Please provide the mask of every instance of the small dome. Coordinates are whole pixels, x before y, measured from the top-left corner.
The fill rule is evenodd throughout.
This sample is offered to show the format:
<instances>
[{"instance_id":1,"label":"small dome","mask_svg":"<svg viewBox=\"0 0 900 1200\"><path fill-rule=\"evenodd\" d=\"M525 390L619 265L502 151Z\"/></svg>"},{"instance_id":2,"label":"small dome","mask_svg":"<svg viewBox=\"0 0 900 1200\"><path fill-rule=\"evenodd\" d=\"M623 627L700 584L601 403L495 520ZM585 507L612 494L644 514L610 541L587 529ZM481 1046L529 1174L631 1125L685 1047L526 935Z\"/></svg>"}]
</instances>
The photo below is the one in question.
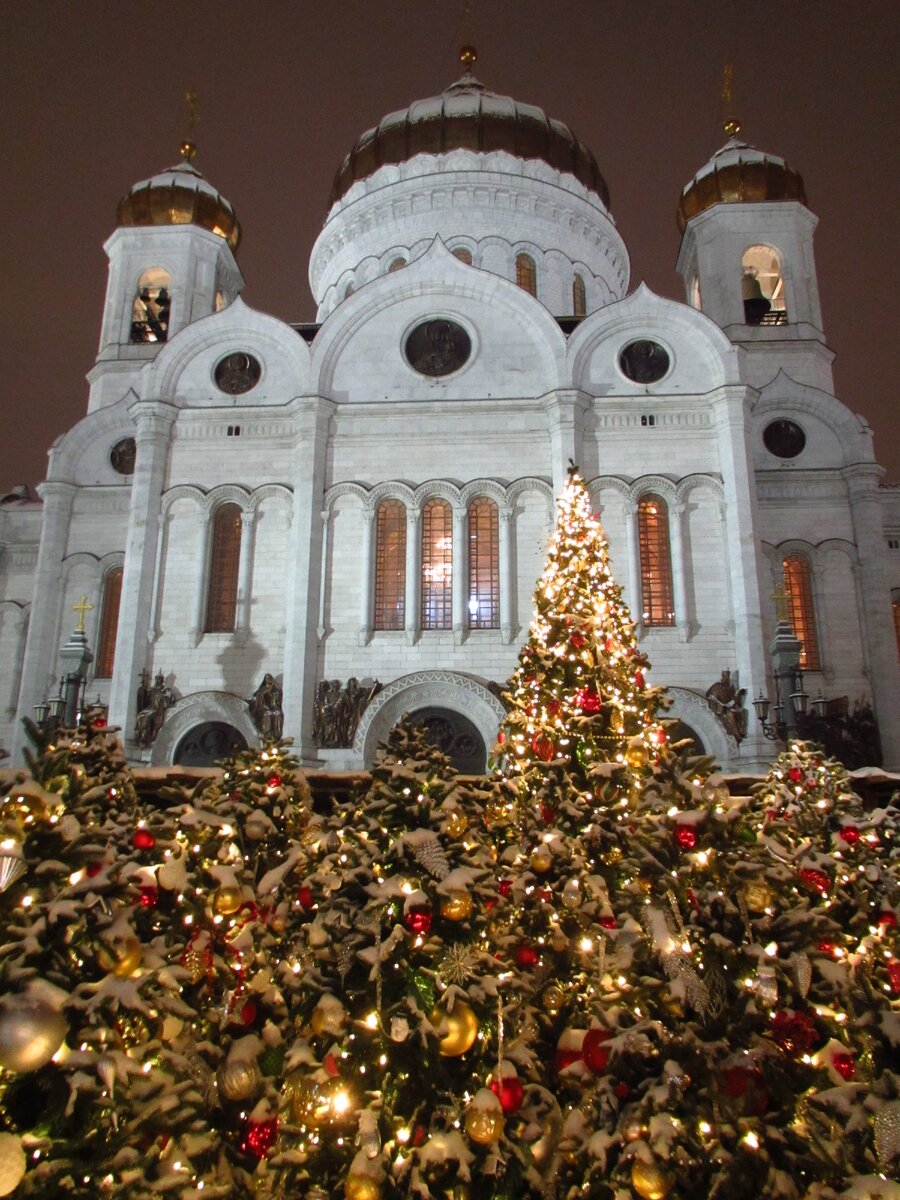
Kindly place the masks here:
<instances>
[{"instance_id":1,"label":"small dome","mask_svg":"<svg viewBox=\"0 0 900 1200\"><path fill-rule=\"evenodd\" d=\"M749 203L794 200L806 204L806 196L802 177L788 166L783 159L762 152L732 136L713 156L684 189L678 206L677 219L679 230L683 232L688 222L703 211L719 203Z\"/></svg>"},{"instance_id":2,"label":"small dome","mask_svg":"<svg viewBox=\"0 0 900 1200\"><path fill-rule=\"evenodd\" d=\"M232 250L236 250L241 238L241 229L231 204L210 185L191 161L197 151L191 142L182 146L182 161L150 178L135 184L117 206L117 222L118 226L159 226L193 224L210 231L225 239Z\"/></svg>"},{"instance_id":3,"label":"small dome","mask_svg":"<svg viewBox=\"0 0 900 1200\"><path fill-rule=\"evenodd\" d=\"M469 71L475 53L466 47L461 56L465 69L463 76L438 96L413 102L408 108L386 115L377 126L364 133L342 163L336 175L329 202L330 208L357 182L368 177L384 165L402 163L420 154L443 154L460 148L482 153L502 151L521 159L540 159L559 171L571 174L598 196L609 209L609 192L594 157L565 124L547 117L544 110L489 91Z\"/></svg>"}]
</instances>

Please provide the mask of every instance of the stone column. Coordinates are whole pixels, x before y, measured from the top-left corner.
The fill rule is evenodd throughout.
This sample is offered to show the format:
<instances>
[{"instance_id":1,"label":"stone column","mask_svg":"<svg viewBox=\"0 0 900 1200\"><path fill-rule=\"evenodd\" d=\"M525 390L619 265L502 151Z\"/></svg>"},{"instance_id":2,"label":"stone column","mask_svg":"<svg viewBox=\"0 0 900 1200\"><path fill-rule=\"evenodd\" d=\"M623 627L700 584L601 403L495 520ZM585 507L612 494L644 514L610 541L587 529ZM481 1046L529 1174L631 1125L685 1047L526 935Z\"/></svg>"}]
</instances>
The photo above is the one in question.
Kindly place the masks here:
<instances>
[{"instance_id":1,"label":"stone column","mask_svg":"<svg viewBox=\"0 0 900 1200\"><path fill-rule=\"evenodd\" d=\"M892 613L891 592L885 568L885 545L881 505L878 488L884 469L873 462L859 464L846 468L842 473L847 485L860 567L860 586L862 606L861 630L868 655L873 703L878 721L885 768L900 770L900 671Z\"/></svg>"},{"instance_id":2,"label":"stone column","mask_svg":"<svg viewBox=\"0 0 900 1200\"><path fill-rule=\"evenodd\" d=\"M236 612L235 632L245 636L250 631L251 615L255 527L257 513L255 509L241 512L241 539L239 559Z\"/></svg>"},{"instance_id":3,"label":"stone column","mask_svg":"<svg viewBox=\"0 0 900 1200\"><path fill-rule=\"evenodd\" d=\"M747 387L723 387L712 402L724 491L726 559L730 578L734 626L734 652L740 687L747 689L748 698L768 692L762 611L762 590L759 572L761 560L755 481L750 450L749 422L752 392ZM747 736L740 745L741 764L749 769L767 769L772 754L755 718L751 717Z\"/></svg>"},{"instance_id":4,"label":"stone column","mask_svg":"<svg viewBox=\"0 0 900 1200\"><path fill-rule=\"evenodd\" d=\"M62 562L66 554L72 507L76 489L71 483L49 480L37 487L43 502L41 536L34 578L34 588L19 691L18 715L14 728L11 750L11 765L20 765L22 761L22 746L27 739L21 724L21 716L33 717L33 706L47 698L47 690L56 671L58 647L55 643L63 598L60 585Z\"/></svg>"},{"instance_id":5,"label":"stone column","mask_svg":"<svg viewBox=\"0 0 900 1200\"><path fill-rule=\"evenodd\" d=\"M505 644L511 644L515 635L517 616L517 602L516 581L513 568L515 524L514 519L515 511L512 505L504 505L499 508L499 595L501 641Z\"/></svg>"},{"instance_id":6,"label":"stone column","mask_svg":"<svg viewBox=\"0 0 900 1200\"><path fill-rule=\"evenodd\" d=\"M691 639L692 628L691 616L688 611L687 588L687 565L685 561L683 526L686 504L676 503L670 507L671 519L670 525L673 581L673 594L676 624L680 641L687 642Z\"/></svg>"},{"instance_id":7,"label":"stone column","mask_svg":"<svg viewBox=\"0 0 900 1200\"><path fill-rule=\"evenodd\" d=\"M319 397L294 400L293 510L289 542L289 570L285 592L286 620L283 696L285 736L294 737L300 758L315 761L316 749L312 737L313 710L318 663L317 619L322 569L322 503L325 487L329 433L334 403Z\"/></svg>"},{"instance_id":8,"label":"stone column","mask_svg":"<svg viewBox=\"0 0 900 1200\"><path fill-rule=\"evenodd\" d=\"M544 401L544 408L547 418L551 455L551 466L554 494L559 495L567 483L570 460L581 469L583 454L583 437L584 417L591 404L591 398L577 390L552 392Z\"/></svg>"},{"instance_id":9,"label":"stone column","mask_svg":"<svg viewBox=\"0 0 900 1200\"><path fill-rule=\"evenodd\" d=\"M195 583L194 612L192 625L189 633L191 644L195 647L200 644L205 630L209 580L209 567L212 515L208 509L204 508L198 511L199 524L198 533L197 570Z\"/></svg>"},{"instance_id":10,"label":"stone column","mask_svg":"<svg viewBox=\"0 0 900 1200\"><path fill-rule=\"evenodd\" d=\"M405 575L405 620L406 642L410 646L416 643L421 623L420 616L421 590L421 565L422 561L420 532L421 522L421 512L408 507L407 512Z\"/></svg>"},{"instance_id":11,"label":"stone column","mask_svg":"<svg viewBox=\"0 0 900 1200\"><path fill-rule=\"evenodd\" d=\"M361 579L359 644L364 647L371 641L373 630L374 581L374 551L376 510L371 508L365 508L362 513L363 533L360 559Z\"/></svg>"},{"instance_id":12,"label":"stone column","mask_svg":"<svg viewBox=\"0 0 900 1200\"><path fill-rule=\"evenodd\" d=\"M643 630L643 602L640 566L640 550L637 517L637 504L633 501L627 501L624 506L626 525L628 592L627 600L637 636L640 637Z\"/></svg>"},{"instance_id":13,"label":"stone column","mask_svg":"<svg viewBox=\"0 0 900 1200\"><path fill-rule=\"evenodd\" d=\"M147 400L134 403L128 411L136 423L136 461L133 475L113 678L111 682L109 716L110 724L121 727L123 740L127 743L131 739L136 713L136 691L141 670L148 665L148 642L160 520L161 499L168 464L171 430L177 416L177 409L167 402Z\"/></svg>"},{"instance_id":14,"label":"stone column","mask_svg":"<svg viewBox=\"0 0 900 1200\"><path fill-rule=\"evenodd\" d=\"M464 639L469 626L468 599L468 533L467 519L468 513L466 507L454 507L453 512L452 581L452 625L455 643L460 644Z\"/></svg>"}]
</instances>

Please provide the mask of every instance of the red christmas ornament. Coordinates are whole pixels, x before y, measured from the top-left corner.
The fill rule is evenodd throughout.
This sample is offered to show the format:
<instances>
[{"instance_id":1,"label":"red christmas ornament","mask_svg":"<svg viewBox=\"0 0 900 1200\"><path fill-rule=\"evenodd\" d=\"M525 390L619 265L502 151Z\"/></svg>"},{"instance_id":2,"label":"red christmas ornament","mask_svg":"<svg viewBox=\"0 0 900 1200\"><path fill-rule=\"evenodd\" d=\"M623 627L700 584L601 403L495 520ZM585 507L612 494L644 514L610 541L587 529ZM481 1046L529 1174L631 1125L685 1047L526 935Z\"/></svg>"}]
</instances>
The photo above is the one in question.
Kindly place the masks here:
<instances>
[{"instance_id":1,"label":"red christmas ornament","mask_svg":"<svg viewBox=\"0 0 900 1200\"><path fill-rule=\"evenodd\" d=\"M531 740L531 747L536 756L543 761L548 762L552 760L555 753L555 749L553 741L543 733L536 733Z\"/></svg>"},{"instance_id":2,"label":"red christmas ornament","mask_svg":"<svg viewBox=\"0 0 900 1200\"><path fill-rule=\"evenodd\" d=\"M839 832L839 836L847 845L856 845L860 839L860 832L855 826L843 826Z\"/></svg>"},{"instance_id":3,"label":"red christmas ornament","mask_svg":"<svg viewBox=\"0 0 900 1200\"><path fill-rule=\"evenodd\" d=\"M847 1053L836 1053L832 1055L831 1064L835 1071L847 1082L852 1081L856 1075L856 1067L855 1062L851 1054Z\"/></svg>"},{"instance_id":4,"label":"red christmas ornament","mask_svg":"<svg viewBox=\"0 0 900 1200\"><path fill-rule=\"evenodd\" d=\"M795 783L800 783L803 778L803 774L800 768L796 766L789 769L788 775L790 780Z\"/></svg>"},{"instance_id":5,"label":"red christmas ornament","mask_svg":"<svg viewBox=\"0 0 900 1200\"><path fill-rule=\"evenodd\" d=\"M427 1135L427 1127L422 1124L418 1124L414 1127L412 1139L411 1138L413 1147L421 1147L425 1142Z\"/></svg>"},{"instance_id":6,"label":"red christmas ornament","mask_svg":"<svg viewBox=\"0 0 900 1200\"><path fill-rule=\"evenodd\" d=\"M135 848L141 850L149 850L154 848L156 844L155 836L146 828L137 828L132 837L132 843Z\"/></svg>"},{"instance_id":7,"label":"red christmas ornament","mask_svg":"<svg viewBox=\"0 0 900 1200\"><path fill-rule=\"evenodd\" d=\"M627 1099L631 1091L630 1086L625 1082L623 1081L617 1084L616 1084L613 1090L616 1097L621 1100Z\"/></svg>"},{"instance_id":8,"label":"red christmas ornament","mask_svg":"<svg viewBox=\"0 0 900 1200\"><path fill-rule=\"evenodd\" d=\"M147 908L155 907L158 902L159 892L155 886L144 886L139 889L139 902L142 907Z\"/></svg>"},{"instance_id":9,"label":"red christmas ornament","mask_svg":"<svg viewBox=\"0 0 900 1200\"><path fill-rule=\"evenodd\" d=\"M408 930L413 933L419 935L424 935L428 933L431 927L433 919L433 914L430 908L418 907L409 909L404 915L404 922Z\"/></svg>"},{"instance_id":10,"label":"red christmas ornament","mask_svg":"<svg viewBox=\"0 0 900 1200\"><path fill-rule=\"evenodd\" d=\"M658 728L654 730L652 737L656 744L661 746L666 744L668 741L668 737L664 729Z\"/></svg>"},{"instance_id":11,"label":"red christmas ornament","mask_svg":"<svg viewBox=\"0 0 900 1200\"><path fill-rule=\"evenodd\" d=\"M697 840L696 828L693 825L684 823L678 823L673 830L673 836L676 843L682 850L692 850L696 846Z\"/></svg>"},{"instance_id":12,"label":"red christmas ornament","mask_svg":"<svg viewBox=\"0 0 900 1200\"><path fill-rule=\"evenodd\" d=\"M754 1070L740 1066L732 1066L723 1069L720 1076L722 1093L731 1098L740 1098L744 1096L754 1075Z\"/></svg>"},{"instance_id":13,"label":"red christmas ornament","mask_svg":"<svg viewBox=\"0 0 900 1200\"><path fill-rule=\"evenodd\" d=\"M898 922L896 913L892 910L887 909L880 912L877 917L876 924L881 930L886 930L892 928L896 928Z\"/></svg>"},{"instance_id":14,"label":"red christmas ornament","mask_svg":"<svg viewBox=\"0 0 900 1200\"><path fill-rule=\"evenodd\" d=\"M308 885L302 885L298 890L298 899L300 904L303 909L308 910L312 909L315 905L315 901L312 888Z\"/></svg>"},{"instance_id":15,"label":"red christmas ornament","mask_svg":"<svg viewBox=\"0 0 900 1200\"><path fill-rule=\"evenodd\" d=\"M589 1069L595 1074L602 1074L606 1072L611 1050L607 1044L612 1039L613 1035L610 1031L598 1028L591 1028L585 1035L582 1047L582 1056Z\"/></svg>"},{"instance_id":16,"label":"red christmas ornament","mask_svg":"<svg viewBox=\"0 0 900 1200\"><path fill-rule=\"evenodd\" d=\"M503 1112L508 1115L514 1114L521 1108L524 1097L524 1087L521 1079L514 1075L509 1075L500 1080L493 1078L490 1083L490 1090L498 1097Z\"/></svg>"},{"instance_id":17,"label":"red christmas ornament","mask_svg":"<svg viewBox=\"0 0 900 1200\"><path fill-rule=\"evenodd\" d=\"M326 1055L323 1061L324 1068L330 1077L335 1078L339 1076L339 1067L336 1059L333 1053L329 1051Z\"/></svg>"},{"instance_id":18,"label":"red christmas ornament","mask_svg":"<svg viewBox=\"0 0 900 1200\"><path fill-rule=\"evenodd\" d=\"M498 881L498 893L505 898L508 898L512 892L512 881L508 879L502 879Z\"/></svg>"},{"instance_id":19,"label":"red christmas ornament","mask_svg":"<svg viewBox=\"0 0 900 1200\"><path fill-rule=\"evenodd\" d=\"M542 821L546 825L552 825L556 815L555 810L550 804L542 804L540 807L540 813Z\"/></svg>"},{"instance_id":20,"label":"red christmas ornament","mask_svg":"<svg viewBox=\"0 0 900 1200\"><path fill-rule=\"evenodd\" d=\"M900 959L893 958L887 961L887 972L892 992L896 994L900 993Z\"/></svg>"},{"instance_id":21,"label":"red christmas ornament","mask_svg":"<svg viewBox=\"0 0 900 1200\"><path fill-rule=\"evenodd\" d=\"M827 873L816 868L801 868L799 872L799 877L801 882L808 890L817 892L822 896L826 896L830 890L831 886L831 879Z\"/></svg>"},{"instance_id":22,"label":"red christmas ornament","mask_svg":"<svg viewBox=\"0 0 900 1200\"><path fill-rule=\"evenodd\" d=\"M105 863L101 860L100 860L86 864L85 871L88 878L94 878L103 870Z\"/></svg>"},{"instance_id":23,"label":"red christmas ornament","mask_svg":"<svg viewBox=\"0 0 900 1200\"><path fill-rule=\"evenodd\" d=\"M536 898L543 903L549 903L553 897L552 889L548 887L541 887L536 890Z\"/></svg>"},{"instance_id":24,"label":"red christmas ornament","mask_svg":"<svg viewBox=\"0 0 900 1200\"><path fill-rule=\"evenodd\" d=\"M812 1049L817 1037L815 1025L811 1017L804 1013L788 1010L780 1010L772 1019L772 1036L783 1052L792 1058L798 1058Z\"/></svg>"},{"instance_id":25,"label":"red christmas ornament","mask_svg":"<svg viewBox=\"0 0 900 1200\"><path fill-rule=\"evenodd\" d=\"M602 928L609 930L615 929L618 927L617 922L615 917L611 915L603 915L599 917L599 923Z\"/></svg>"},{"instance_id":26,"label":"red christmas ornament","mask_svg":"<svg viewBox=\"0 0 900 1200\"><path fill-rule=\"evenodd\" d=\"M582 633L578 630L574 630L569 639L570 645L576 649L582 649L586 644L586 639Z\"/></svg>"},{"instance_id":27,"label":"red christmas ornament","mask_svg":"<svg viewBox=\"0 0 900 1200\"><path fill-rule=\"evenodd\" d=\"M277 1138L278 1130L278 1117L273 1117L262 1121L248 1120L245 1137L241 1147L244 1152L261 1159L271 1150Z\"/></svg>"},{"instance_id":28,"label":"red christmas ornament","mask_svg":"<svg viewBox=\"0 0 900 1200\"><path fill-rule=\"evenodd\" d=\"M582 1060L581 1050L571 1048L558 1048L555 1053L554 1060L554 1070L557 1075L572 1065Z\"/></svg>"},{"instance_id":29,"label":"red christmas ornament","mask_svg":"<svg viewBox=\"0 0 900 1200\"><path fill-rule=\"evenodd\" d=\"M588 714L594 714L599 712L602 707L601 699L598 693L592 688L585 687L576 692L575 697L575 703L577 708L582 712Z\"/></svg>"},{"instance_id":30,"label":"red christmas ornament","mask_svg":"<svg viewBox=\"0 0 900 1200\"><path fill-rule=\"evenodd\" d=\"M826 940L822 940L817 945L817 949L822 953L830 957L834 957L834 953L836 948L836 943Z\"/></svg>"},{"instance_id":31,"label":"red christmas ornament","mask_svg":"<svg viewBox=\"0 0 900 1200\"><path fill-rule=\"evenodd\" d=\"M645 687L645 678L642 671L638 670L635 674L634 679L635 688L642 689Z\"/></svg>"},{"instance_id":32,"label":"red christmas ornament","mask_svg":"<svg viewBox=\"0 0 900 1200\"><path fill-rule=\"evenodd\" d=\"M282 782L282 778L278 773L273 773L267 780L267 786L271 788L277 788L281 786Z\"/></svg>"},{"instance_id":33,"label":"red christmas ornament","mask_svg":"<svg viewBox=\"0 0 900 1200\"><path fill-rule=\"evenodd\" d=\"M101 729L107 727L107 721L105 717L99 716L92 721L93 728L97 729Z\"/></svg>"},{"instance_id":34,"label":"red christmas ornament","mask_svg":"<svg viewBox=\"0 0 900 1200\"><path fill-rule=\"evenodd\" d=\"M527 943L522 943L515 950L514 955L517 965L523 968L530 968L536 966L539 960L539 953L533 946Z\"/></svg>"},{"instance_id":35,"label":"red christmas ornament","mask_svg":"<svg viewBox=\"0 0 900 1200\"><path fill-rule=\"evenodd\" d=\"M561 713L562 709L562 703L556 698L551 698L547 704L547 711L550 716L555 717Z\"/></svg>"},{"instance_id":36,"label":"red christmas ornament","mask_svg":"<svg viewBox=\"0 0 900 1200\"><path fill-rule=\"evenodd\" d=\"M497 744L501 746L505 744L506 738L504 731L501 730L497 736Z\"/></svg>"}]
</instances>

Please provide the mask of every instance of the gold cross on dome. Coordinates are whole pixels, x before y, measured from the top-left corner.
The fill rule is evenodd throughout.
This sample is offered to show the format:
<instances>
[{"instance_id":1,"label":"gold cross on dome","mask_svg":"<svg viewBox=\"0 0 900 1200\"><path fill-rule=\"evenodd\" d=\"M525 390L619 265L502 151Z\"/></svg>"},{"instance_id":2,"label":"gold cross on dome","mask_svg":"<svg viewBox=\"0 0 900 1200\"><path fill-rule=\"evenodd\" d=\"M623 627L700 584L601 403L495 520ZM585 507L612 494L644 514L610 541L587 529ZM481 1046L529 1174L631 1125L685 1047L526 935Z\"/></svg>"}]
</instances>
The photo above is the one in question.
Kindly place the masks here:
<instances>
[{"instance_id":1,"label":"gold cross on dome","mask_svg":"<svg viewBox=\"0 0 900 1200\"><path fill-rule=\"evenodd\" d=\"M789 618L789 595L782 584L779 584L772 593L770 598L774 600L776 605L776 610L779 621L787 621Z\"/></svg>"},{"instance_id":2,"label":"gold cross on dome","mask_svg":"<svg viewBox=\"0 0 900 1200\"><path fill-rule=\"evenodd\" d=\"M86 594L83 594L79 603L72 605L72 611L79 613L78 621L75 628L75 632L85 632L85 613L93 610L94 606L87 602Z\"/></svg>"}]
</instances>

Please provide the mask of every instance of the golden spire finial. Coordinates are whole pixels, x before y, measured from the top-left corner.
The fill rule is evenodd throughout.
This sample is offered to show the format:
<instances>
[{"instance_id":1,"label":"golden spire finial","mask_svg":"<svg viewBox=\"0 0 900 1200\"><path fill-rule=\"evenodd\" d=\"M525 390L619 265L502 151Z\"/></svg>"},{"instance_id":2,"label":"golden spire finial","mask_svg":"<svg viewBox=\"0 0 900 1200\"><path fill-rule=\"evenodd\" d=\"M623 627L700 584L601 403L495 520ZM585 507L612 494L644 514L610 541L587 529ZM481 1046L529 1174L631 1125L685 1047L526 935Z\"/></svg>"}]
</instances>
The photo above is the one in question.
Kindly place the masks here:
<instances>
[{"instance_id":1,"label":"golden spire finial","mask_svg":"<svg viewBox=\"0 0 900 1200\"><path fill-rule=\"evenodd\" d=\"M783 584L778 584L772 593L770 598L775 601L778 622L788 622L790 618L790 598L789 593L785 588Z\"/></svg>"},{"instance_id":2,"label":"golden spire finial","mask_svg":"<svg viewBox=\"0 0 900 1200\"><path fill-rule=\"evenodd\" d=\"M180 151L183 160L189 163L196 157L197 149L195 138L199 119L198 98L197 92L193 90L187 90L184 95L188 113L188 124L187 137L181 144Z\"/></svg>"},{"instance_id":3,"label":"golden spire finial","mask_svg":"<svg viewBox=\"0 0 900 1200\"><path fill-rule=\"evenodd\" d=\"M71 606L72 610L79 614L75 628L76 632L85 632L85 617L87 612L93 610L94 605L87 602L87 595L83 594L79 602Z\"/></svg>"},{"instance_id":4,"label":"golden spire finial","mask_svg":"<svg viewBox=\"0 0 900 1200\"><path fill-rule=\"evenodd\" d=\"M732 64L726 64L723 71L722 104L724 116L723 127L727 136L734 137L740 132L741 122L736 116L732 115L734 106L733 99L733 90L734 68Z\"/></svg>"},{"instance_id":5,"label":"golden spire finial","mask_svg":"<svg viewBox=\"0 0 900 1200\"><path fill-rule=\"evenodd\" d=\"M465 71L469 72L474 64L477 60L477 52L474 46L466 44L462 47L459 54L460 61L463 66Z\"/></svg>"}]
</instances>

